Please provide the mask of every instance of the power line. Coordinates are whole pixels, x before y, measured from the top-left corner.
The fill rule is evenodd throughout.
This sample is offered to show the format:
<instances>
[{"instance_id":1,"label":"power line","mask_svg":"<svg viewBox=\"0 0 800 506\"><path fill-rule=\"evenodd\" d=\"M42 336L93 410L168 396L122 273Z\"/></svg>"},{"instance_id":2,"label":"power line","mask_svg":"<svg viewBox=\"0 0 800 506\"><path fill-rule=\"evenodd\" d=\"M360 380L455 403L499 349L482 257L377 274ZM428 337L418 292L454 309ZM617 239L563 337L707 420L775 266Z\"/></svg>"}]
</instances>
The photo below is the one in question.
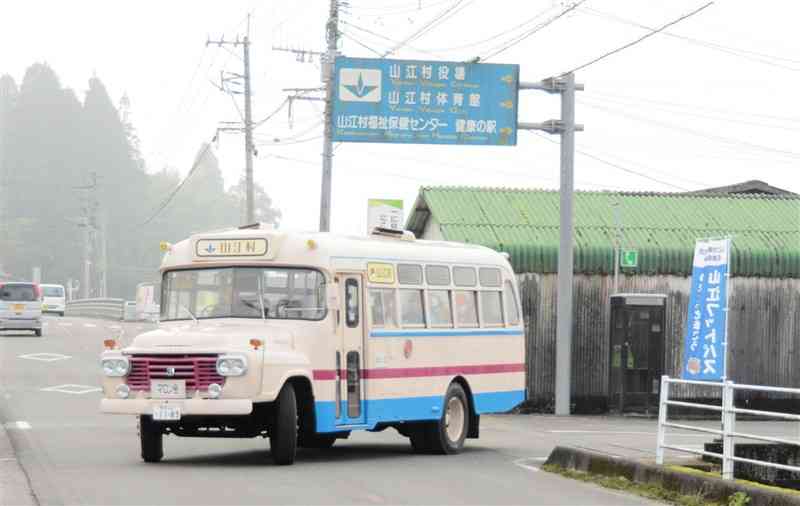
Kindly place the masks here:
<instances>
[{"instance_id":1,"label":"power line","mask_svg":"<svg viewBox=\"0 0 800 506\"><path fill-rule=\"evenodd\" d=\"M772 55L754 51L728 46L714 42L681 35L664 31L662 35L678 39L693 44L719 51L727 54L789 70L796 71L800 70L800 68L793 67L781 64L770 60L776 60L800 64L800 60ZM647 30L653 30L653 28L635 21L612 14L586 7L580 11L596 16L615 21L624 24Z\"/></svg>"},{"instance_id":2,"label":"power line","mask_svg":"<svg viewBox=\"0 0 800 506\"><path fill-rule=\"evenodd\" d=\"M580 0L573 3L554 16L537 25L526 32L511 38L498 48L493 50L490 54L480 58L481 61L485 61L502 53L520 43L533 35L556 21L575 9L585 2L587 0Z\"/></svg>"},{"instance_id":3,"label":"power line","mask_svg":"<svg viewBox=\"0 0 800 506\"><path fill-rule=\"evenodd\" d=\"M396 40L389 38L384 35L358 25L340 19L340 23L370 35L381 39L396 45L401 43ZM405 44L405 46L412 50L423 54L427 54L435 57L444 58L440 55L431 51L412 46L409 44Z\"/></svg>"},{"instance_id":4,"label":"power line","mask_svg":"<svg viewBox=\"0 0 800 506\"><path fill-rule=\"evenodd\" d=\"M634 170L604 159L582 150L576 149L576 152L586 157L617 169L669 187L675 188L684 191L692 191L684 187L658 179L644 173ZM543 139L555 144L559 144L560 143L538 132L532 131L531 132Z\"/></svg>"},{"instance_id":5,"label":"power line","mask_svg":"<svg viewBox=\"0 0 800 506\"><path fill-rule=\"evenodd\" d=\"M587 62L561 74L564 75L574 73L637 44L652 36L657 34L669 27L697 14L707 8L713 5L714 1L710 1L702 6L688 13L683 15L676 19L667 23L656 29L624 45L603 54Z\"/></svg>"},{"instance_id":6,"label":"power line","mask_svg":"<svg viewBox=\"0 0 800 506\"><path fill-rule=\"evenodd\" d=\"M467 4L464 4L465 0L456 0L455 3L437 15L419 29L393 47L382 55L384 58L392 54L405 45L414 41L422 36L436 26L442 23L471 3L474 0L466 0Z\"/></svg>"},{"instance_id":7,"label":"power line","mask_svg":"<svg viewBox=\"0 0 800 506\"><path fill-rule=\"evenodd\" d=\"M510 28L501 31L490 37L473 42L451 47L434 49L433 51L452 51L465 49L478 46L497 39L529 24L551 11L554 8L551 6L525 21Z\"/></svg>"},{"instance_id":8,"label":"power line","mask_svg":"<svg viewBox=\"0 0 800 506\"><path fill-rule=\"evenodd\" d=\"M379 51L358 40L358 39L349 33L345 31L340 31L340 34L355 43L373 53L379 57L382 57L382 53Z\"/></svg>"},{"instance_id":9,"label":"power line","mask_svg":"<svg viewBox=\"0 0 800 506\"><path fill-rule=\"evenodd\" d=\"M646 105L644 106L671 114L690 116L716 121L753 126L776 129L793 132L800 131L800 127L789 127L785 125L770 124L753 121L749 121L744 119L730 118L700 113L689 110L676 111L674 105L673 108L655 105ZM606 101L624 107L642 107L642 104L637 104L635 100L615 98L596 93L587 93L590 97L599 100Z\"/></svg>"},{"instance_id":10,"label":"power line","mask_svg":"<svg viewBox=\"0 0 800 506\"><path fill-rule=\"evenodd\" d=\"M285 98L283 102L273 111L264 118L258 121L253 123L253 127L254 129L262 125L268 121L284 108L284 106L289 102L289 98Z\"/></svg>"},{"instance_id":11,"label":"power line","mask_svg":"<svg viewBox=\"0 0 800 506\"><path fill-rule=\"evenodd\" d=\"M591 108L605 111L609 113L646 123L650 123L665 128L683 132L700 137L727 144L774 153L795 158L800 158L800 153L792 151L753 143L739 139L730 137L711 134L697 130L672 124L673 123L659 121L620 111L599 105L593 104L582 100L578 102Z\"/></svg>"},{"instance_id":12,"label":"power line","mask_svg":"<svg viewBox=\"0 0 800 506\"><path fill-rule=\"evenodd\" d=\"M165 209L193 175L204 159L206 154L211 147L212 143L216 141L217 137L215 134L210 143L206 143L204 148L197 157L193 165L190 169L186 176L167 196L162 202L148 218L137 226L139 228L147 225L161 213Z\"/></svg>"}]
</instances>

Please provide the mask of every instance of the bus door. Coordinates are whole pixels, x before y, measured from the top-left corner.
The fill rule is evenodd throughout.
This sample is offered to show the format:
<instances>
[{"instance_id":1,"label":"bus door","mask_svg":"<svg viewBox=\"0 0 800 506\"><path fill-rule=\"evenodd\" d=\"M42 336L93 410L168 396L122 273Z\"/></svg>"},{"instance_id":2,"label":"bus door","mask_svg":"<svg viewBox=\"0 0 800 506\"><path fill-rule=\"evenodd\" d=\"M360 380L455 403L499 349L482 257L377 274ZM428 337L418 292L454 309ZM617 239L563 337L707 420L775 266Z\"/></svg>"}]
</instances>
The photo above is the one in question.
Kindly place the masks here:
<instances>
[{"instance_id":1,"label":"bus door","mask_svg":"<svg viewBox=\"0 0 800 506\"><path fill-rule=\"evenodd\" d=\"M340 320L342 338L336 359L337 365L337 399L339 406L337 410L337 424L342 425L364 424L366 419L365 387L362 375L364 367L364 330L365 326L364 315L364 298L363 281L361 275L356 273L340 273L338 276L341 289L341 300L344 307L343 316Z\"/></svg>"}]
</instances>

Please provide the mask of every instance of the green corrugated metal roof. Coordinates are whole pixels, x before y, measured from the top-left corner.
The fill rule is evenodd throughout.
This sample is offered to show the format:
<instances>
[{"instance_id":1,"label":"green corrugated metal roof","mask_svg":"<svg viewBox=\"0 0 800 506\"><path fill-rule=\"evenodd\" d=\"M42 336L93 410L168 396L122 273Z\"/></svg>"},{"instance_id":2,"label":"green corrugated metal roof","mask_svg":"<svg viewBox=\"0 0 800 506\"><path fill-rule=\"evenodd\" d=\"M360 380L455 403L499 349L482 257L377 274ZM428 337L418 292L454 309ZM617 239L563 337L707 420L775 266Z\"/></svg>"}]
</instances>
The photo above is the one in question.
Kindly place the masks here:
<instances>
[{"instance_id":1,"label":"green corrugated metal roof","mask_svg":"<svg viewBox=\"0 0 800 506\"><path fill-rule=\"evenodd\" d=\"M694 244L696 238L733 236L732 273L739 276L800 277L800 197L784 196L593 192L575 192L575 270L586 273L607 273L613 270L613 239L616 232L612 205L618 202L623 228L623 247L639 250L640 264L636 272L685 275L690 273ZM426 187L421 190L416 206L409 218L407 227L420 236L430 216L434 218L446 240L480 244L510 253L516 272L556 272L559 236L559 195L558 191L452 187Z\"/></svg>"}]
</instances>

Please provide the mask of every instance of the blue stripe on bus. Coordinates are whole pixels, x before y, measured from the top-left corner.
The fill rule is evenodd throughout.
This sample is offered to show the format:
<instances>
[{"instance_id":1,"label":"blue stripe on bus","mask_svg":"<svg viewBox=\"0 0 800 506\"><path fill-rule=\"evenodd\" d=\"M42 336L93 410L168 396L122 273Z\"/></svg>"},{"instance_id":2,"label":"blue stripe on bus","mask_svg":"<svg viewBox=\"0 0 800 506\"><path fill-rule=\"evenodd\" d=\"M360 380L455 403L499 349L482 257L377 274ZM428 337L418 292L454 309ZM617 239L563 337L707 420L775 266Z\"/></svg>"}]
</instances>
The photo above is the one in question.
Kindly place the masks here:
<instances>
[{"instance_id":1,"label":"blue stripe on bus","mask_svg":"<svg viewBox=\"0 0 800 506\"><path fill-rule=\"evenodd\" d=\"M430 336L434 337L455 336L486 336L505 335L520 336L524 334L520 329L455 329L451 330L447 329L437 330L432 330L420 329L418 330L372 330L369 335L372 337L426 337Z\"/></svg>"},{"instance_id":2,"label":"blue stripe on bus","mask_svg":"<svg viewBox=\"0 0 800 506\"><path fill-rule=\"evenodd\" d=\"M349 420L343 419L341 424L362 426L367 429L372 429L379 423L385 422L437 420L441 418L444 401L444 396L425 396L423 397L412 397L370 400L361 402L361 413L366 412L367 418L366 422L361 419ZM513 391L478 393L473 398L477 414L498 413L509 411L524 401L524 389ZM343 430L337 426L337 421L335 417L335 401L316 401L315 408L317 432L335 432ZM341 413L346 413L347 407L347 401L341 400Z\"/></svg>"}]
</instances>

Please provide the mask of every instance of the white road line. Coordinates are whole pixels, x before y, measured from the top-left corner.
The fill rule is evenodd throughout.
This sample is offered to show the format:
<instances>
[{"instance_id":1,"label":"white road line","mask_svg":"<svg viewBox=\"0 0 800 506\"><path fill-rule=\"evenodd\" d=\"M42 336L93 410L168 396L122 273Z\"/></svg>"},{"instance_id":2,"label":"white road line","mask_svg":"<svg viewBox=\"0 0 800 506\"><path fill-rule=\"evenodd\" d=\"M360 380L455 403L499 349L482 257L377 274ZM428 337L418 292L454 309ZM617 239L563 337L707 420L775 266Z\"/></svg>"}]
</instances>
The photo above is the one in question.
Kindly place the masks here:
<instances>
[{"instance_id":1,"label":"white road line","mask_svg":"<svg viewBox=\"0 0 800 506\"><path fill-rule=\"evenodd\" d=\"M524 458L513 461L513 464L521 468L534 472L539 472L540 468L530 464L532 460L533 461L537 461L541 462L547 459L547 457L532 457L528 458Z\"/></svg>"},{"instance_id":2,"label":"white road line","mask_svg":"<svg viewBox=\"0 0 800 506\"><path fill-rule=\"evenodd\" d=\"M550 430L546 432L558 434L588 434L609 435L613 435L617 434L622 435L658 435L654 432L632 431L606 431L584 430Z\"/></svg>"},{"instance_id":3,"label":"white road line","mask_svg":"<svg viewBox=\"0 0 800 506\"><path fill-rule=\"evenodd\" d=\"M36 353L34 354L27 354L18 356L18 358L48 362L63 360L71 358L71 356L55 353Z\"/></svg>"},{"instance_id":4,"label":"white road line","mask_svg":"<svg viewBox=\"0 0 800 506\"><path fill-rule=\"evenodd\" d=\"M88 323L84 323L83 326L87 328L96 328L97 326L96 324Z\"/></svg>"},{"instance_id":5,"label":"white road line","mask_svg":"<svg viewBox=\"0 0 800 506\"><path fill-rule=\"evenodd\" d=\"M67 394L80 395L93 392L99 392L103 389L97 387L85 385L71 384L65 384L44 388L42 388L41 391L65 393Z\"/></svg>"},{"instance_id":6,"label":"white road line","mask_svg":"<svg viewBox=\"0 0 800 506\"><path fill-rule=\"evenodd\" d=\"M71 322L59 322L58 325L64 327L68 327L73 325L73 323Z\"/></svg>"},{"instance_id":7,"label":"white road line","mask_svg":"<svg viewBox=\"0 0 800 506\"><path fill-rule=\"evenodd\" d=\"M30 430L31 426L28 422L24 421L18 421L14 422L9 422L5 424L6 427L10 429L25 430Z\"/></svg>"}]
</instances>

